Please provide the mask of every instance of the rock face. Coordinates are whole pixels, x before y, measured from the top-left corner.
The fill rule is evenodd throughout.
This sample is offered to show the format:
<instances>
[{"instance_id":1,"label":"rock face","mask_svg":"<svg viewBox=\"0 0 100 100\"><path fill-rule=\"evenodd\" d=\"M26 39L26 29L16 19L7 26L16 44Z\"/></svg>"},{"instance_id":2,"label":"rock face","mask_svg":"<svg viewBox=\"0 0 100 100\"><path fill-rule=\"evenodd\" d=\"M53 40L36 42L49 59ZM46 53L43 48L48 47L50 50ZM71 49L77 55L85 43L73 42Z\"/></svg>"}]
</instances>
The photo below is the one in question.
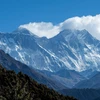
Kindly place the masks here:
<instances>
[{"instance_id":1,"label":"rock face","mask_svg":"<svg viewBox=\"0 0 100 100\"><path fill-rule=\"evenodd\" d=\"M42 74L38 72L34 69L29 68L28 66L16 60L9 55L4 52L5 51L0 50L0 64L5 67L5 68L9 70L14 70L17 74L19 72L23 72L23 73L28 75L32 78L38 82L46 85L50 88L52 88L56 90L61 89L63 89L67 87L65 86L59 82L54 81L56 80L51 79L45 75Z\"/></svg>"},{"instance_id":2,"label":"rock face","mask_svg":"<svg viewBox=\"0 0 100 100\"><path fill-rule=\"evenodd\" d=\"M49 71L54 72L58 71L62 69L66 69L79 71L83 71L93 69L91 70L96 71L100 70L100 48L100 41L91 36L86 30L79 31L77 30L65 30L61 32L56 36L52 38L48 39L45 37L40 38L37 36L29 32L28 30L24 29L19 29L11 33L0 33L0 49L4 50L5 52L9 54L14 58L28 65L32 68L35 68L41 70L45 70Z\"/></svg>"},{"instance_id":3,"label":"rock face","mask_svg":"<svg viewBox=\"0 0 100 100\"><path fill-rule=\"evenodd\" d=\"M27 75L23 74L20 72L17 74L16 75L14 71L8 71L5 69L1 67L1 64L0 67L0 100L77 100L72 97L64 96L59 94L53 90L48 89L46 86L39 84L35 81L28 77Z\"/></svg>"}]
</instances>

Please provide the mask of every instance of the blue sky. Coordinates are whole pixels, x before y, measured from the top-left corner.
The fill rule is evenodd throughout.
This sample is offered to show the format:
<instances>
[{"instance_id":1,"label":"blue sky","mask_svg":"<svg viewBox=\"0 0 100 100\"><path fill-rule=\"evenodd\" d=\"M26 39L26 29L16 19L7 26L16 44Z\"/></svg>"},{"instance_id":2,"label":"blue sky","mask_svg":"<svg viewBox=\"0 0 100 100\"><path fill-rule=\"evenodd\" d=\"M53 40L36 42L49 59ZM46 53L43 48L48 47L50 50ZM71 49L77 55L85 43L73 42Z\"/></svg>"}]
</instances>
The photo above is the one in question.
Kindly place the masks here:
<instances>
[{"instance_id":1,"label":"blue sky","mask_svg":"<svg viewBox=\"0 0 100 100\"><path fill-rule=\"evenodd\" d=\"M67 19L68 18L76 16L81 16L86 15L84 16L91 15L95 15L100 13L100 0L0 0L0 31L5 32L9 32L14 30L19 26L22 24L25 24L31 22L40 22L42 21L47 22L51 22L55 24L59 23Z\"/></svg>"}]
</instances>

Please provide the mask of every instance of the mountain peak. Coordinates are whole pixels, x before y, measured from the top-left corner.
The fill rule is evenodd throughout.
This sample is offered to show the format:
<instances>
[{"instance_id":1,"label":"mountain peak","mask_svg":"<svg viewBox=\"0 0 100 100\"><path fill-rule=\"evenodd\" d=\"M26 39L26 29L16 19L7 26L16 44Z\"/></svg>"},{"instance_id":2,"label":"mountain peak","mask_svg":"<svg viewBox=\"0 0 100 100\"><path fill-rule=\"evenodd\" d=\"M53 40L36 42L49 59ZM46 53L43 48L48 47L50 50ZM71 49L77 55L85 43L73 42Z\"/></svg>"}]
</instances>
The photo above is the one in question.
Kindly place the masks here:
<instances>
[{"instance_id":1,"label":"mountain peak","mask_svg":"<svg viewBox=\"0 0 100 100\"><path fill-rule=\"evenodd\" d=\"M57 38L61 40L61 38L65 39L67 41L72 41L73 39L77 40L76 39L79 41L83 41L87 42L92 41L96 38L92 36L88 31L84 29L85 30L78 30L72 29L74 30L68 29L64 29L66 30L61 31L59 34L54 37L55 38Z\"/></svg>"},{"instance_id":2,"label":"mountain peak","mask_svg":"<svg viewBox=\"0 0 100 100\"><path fill-rule=\"evenodd\" d=\"M19 27L19 28L11 33L16 34L20 34L27 35L31 35L36 37L39 38L39 37L31 32L25 28Z\"/></svg>"}]
</instances>

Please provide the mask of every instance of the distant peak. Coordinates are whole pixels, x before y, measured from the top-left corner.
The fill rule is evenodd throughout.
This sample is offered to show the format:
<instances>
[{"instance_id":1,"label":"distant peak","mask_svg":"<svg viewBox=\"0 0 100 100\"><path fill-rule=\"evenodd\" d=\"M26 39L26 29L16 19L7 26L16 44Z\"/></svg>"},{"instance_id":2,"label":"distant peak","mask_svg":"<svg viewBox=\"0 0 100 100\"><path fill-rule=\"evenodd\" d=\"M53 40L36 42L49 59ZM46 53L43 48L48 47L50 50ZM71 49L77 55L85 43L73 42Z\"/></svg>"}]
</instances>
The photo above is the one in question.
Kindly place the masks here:
<instances>
[{"instance_id":1,"label":"distant peak","mask_svg":"<svg viewBox=\"0 0 100 100\"><path fill-rule=\"evenodd\" d=\"M19 27L16 31L16 32L20 32L26 34L34 34L32 33L28 30L25 28Z\"/></svg>"},{"instance_id":2,"label":"distant peak","mask_svg":"<svg viewBox=\"0 0 100 100\"><path fill-rule=\"evenodd\" d=\"M71 36L75 34L76 33L78 33L76 32L80 30L70 29L64 29L64 30L60 32L60 33L55 36L56 37L60 37L58 36L62 37L61 36L65 38L70 35Z\"/></svg>"},{"instance_id":3,"label":"distant peak","mask_svg":"<svg viewBox=\"0 0 100 100\"><path fill-rule=\"evenodd\" d=\"M81 42L90 42L91 44L94 40L98 40L96 38L91 35L88 31L84 29L85 30L80 30L70 29L66 29L62 31L54 37L53 36L54 40L56 38L58 40L62 40L62 39L68 42L69 41L73 41L73 39Z\"/></svg>"},{"instance_id":4,"label":"distant peak","mask_svg":"<svg viewBox=\"0 0 100 100\"><path fill-rule=\"evenodd\" d=\"M19 27L19 28L11 33L16 34L30 35L34 36L38 38L39 38L39 37L31 32L27 29L25 28Z\"/></svg>"}]
</instances>

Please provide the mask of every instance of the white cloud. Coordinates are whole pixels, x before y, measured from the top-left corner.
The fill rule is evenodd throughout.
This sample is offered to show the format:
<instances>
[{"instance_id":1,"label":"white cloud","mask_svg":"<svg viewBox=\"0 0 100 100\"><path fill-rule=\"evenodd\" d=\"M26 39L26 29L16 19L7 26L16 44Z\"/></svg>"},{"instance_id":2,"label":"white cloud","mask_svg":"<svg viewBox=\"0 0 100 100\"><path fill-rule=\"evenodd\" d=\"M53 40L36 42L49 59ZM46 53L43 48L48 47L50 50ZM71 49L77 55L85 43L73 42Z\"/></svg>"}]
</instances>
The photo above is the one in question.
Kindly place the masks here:
<instances>
[{"instance_id":1,"label":"white cloud","mask_svg":"<svg viewBox=\"0 0 100 100\"><path fill-rule=\"evenodd\" d=\"M25 28L32 32L33 33L41 37L46 36L48 38L52 37L56 35L60 32L60 30L58 26L54 26L51 22L38 22L40 23L33 22L35 23L31 23L19 26L22 28Z\"/></svg>"},{"instance_id":2,"label":"white cloud","mask_svg":"<svg viewBox=\"0 0 100 100\"><path fill-rule=\"evenodd\" d=\"M100 15L95 15L97 16L90 16L76 17L70 18L61 23L60 24L61 30L66 29L76 29L81 30L85 29L89 32L90 32L92 36L97 37L95 38L100 39Z\"/></svg>"},{"instance_id":3,"label":"white cloud","mask_svg":"<svg viewBox=\"0 0 100 100\"><path fill-rule=\"evenodd\" d=\"M25 28L29 30L33 33L41 37L44 36L48 37L49 38L50 38L56 35L61 31L65 29L74 29L81 30L85 29L91 33L91 35L92 35L98 39L100 40L100 14L95 16L88 15L90 16L75 17L70 18L66 20L65 21L58 24L59 25L54 25L50 22L44 22L36 23L36 22L23 25L19 26Z\"/></svg>"}]
</instances>

